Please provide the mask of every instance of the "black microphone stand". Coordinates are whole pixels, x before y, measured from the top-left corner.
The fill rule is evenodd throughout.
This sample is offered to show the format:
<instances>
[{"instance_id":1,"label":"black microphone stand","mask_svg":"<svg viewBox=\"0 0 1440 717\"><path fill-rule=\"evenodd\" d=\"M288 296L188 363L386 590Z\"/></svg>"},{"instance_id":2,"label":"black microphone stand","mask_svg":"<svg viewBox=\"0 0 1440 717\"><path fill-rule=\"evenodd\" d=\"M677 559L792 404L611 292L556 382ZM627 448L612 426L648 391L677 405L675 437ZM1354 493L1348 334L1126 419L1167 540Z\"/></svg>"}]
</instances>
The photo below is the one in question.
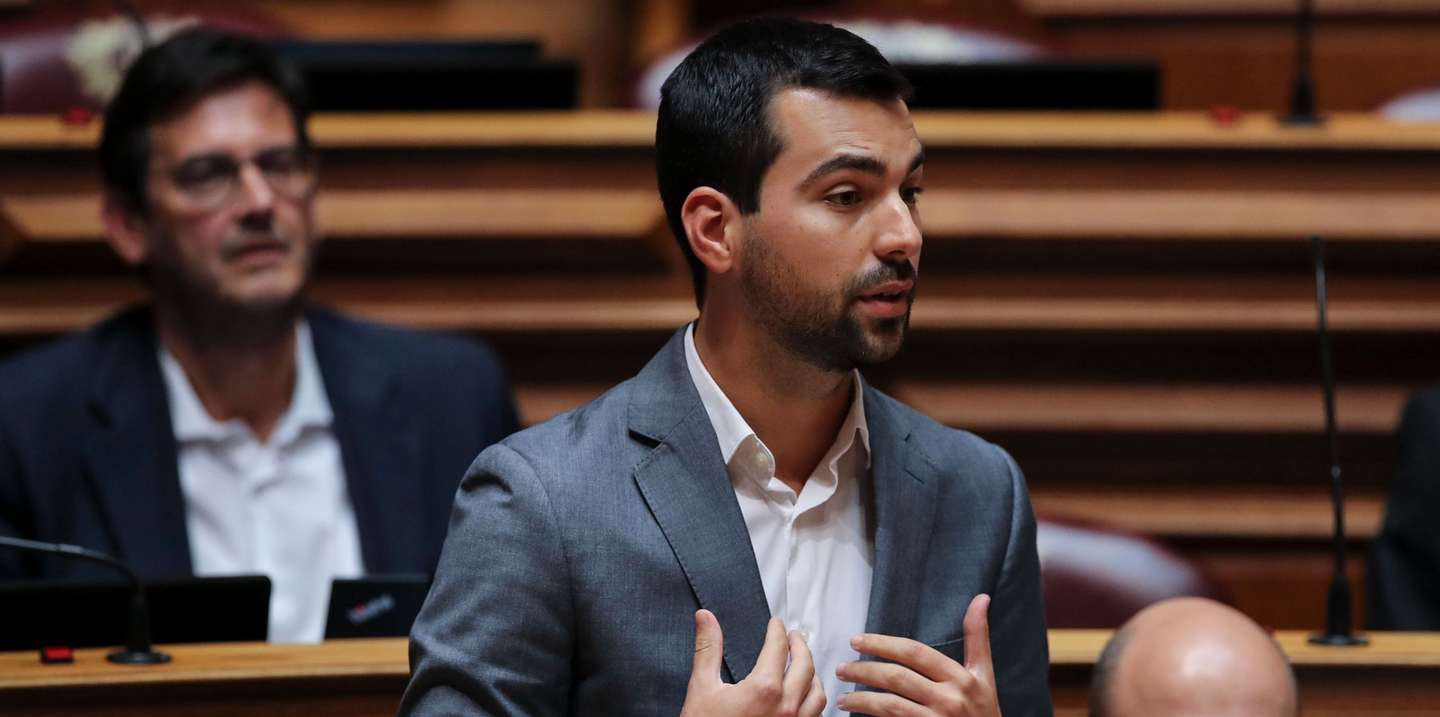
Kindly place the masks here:
<instances>
[{"instance_id":1,"label":"black microphone stand","mask_svg":"<svg viewBox=\"0 0 1440 717\"><path fill-rule=\"evenodd\" d=\"M1281 123L1292 126L1317 126L1323 124L1324 120L1317 112L1312 66L1313 42L1315 19L1313 0L1299 0L1296 24L1296 65L1289 112L1282 117Z\"/></svg>"},{"instance_id":2,"label":"black microphone stand","mask_svg":"<svg viewBox=\"0 0 1440 717\"><path fill-rule=\"evenodd\" d=\"M57 543L48 543L4 536L0 536L0 546L47 555L57 555L100 563L120 571L126 576L132 588L130 603L128 609L126 648L106 655L108 661L121 664L160 664L169 662L171 658L168 653L152 650L148 607L145 599L143 585L138 576L125 564L112 556L79 546Z\"/></svg>"},{"instance_id":3,"label":"black microphone stand","mask_svg":"<svg viewBox=\"0 0 1440 717\"><path fill-rule=\"evenodd\" d=\"M1313 634L1308 640L1314 644L1336 646L1354 646L1368 644L1368 640L1355 636L1352 631L1352 595L1346 567L1346 547L1344 519L1343 486L1339 461L1335 404L1335 382L1331 348L1328 333L1326 280L1324 264L1324 243L1321 237L1314 235L1311 239L1313 249L1316 284L1317 317L1327 436L1330 461L1330 483L1333 508L1334 572L1327 597L1326 624L1324 632Z\"/></svg>"}]
</instances>

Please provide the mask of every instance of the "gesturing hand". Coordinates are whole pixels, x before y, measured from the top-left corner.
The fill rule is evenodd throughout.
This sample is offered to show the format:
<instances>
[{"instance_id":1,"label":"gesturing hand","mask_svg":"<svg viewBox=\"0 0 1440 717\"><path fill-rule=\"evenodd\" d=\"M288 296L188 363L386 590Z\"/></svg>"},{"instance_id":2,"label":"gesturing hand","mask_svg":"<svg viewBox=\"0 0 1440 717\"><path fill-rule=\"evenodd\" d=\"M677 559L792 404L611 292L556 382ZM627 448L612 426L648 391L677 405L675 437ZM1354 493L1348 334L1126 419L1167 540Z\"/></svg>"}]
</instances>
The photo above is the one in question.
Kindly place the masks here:
<instances>
[{"instance_id":1,"label":"gesturing hand","mask_svg":"<svg viewBox=\"0 0 1440 717\"><path fill-rule=\"evenodd\" d=\"M702 609L695 614L696 628L695 649L691 673L681 717L711 717L785 715L819 716L827 702L819 678L815 673L811 654L804 640L794 633L787 636L783 623L776 617L769 621L765 640L754 668L746 678L735 684L727 684L721 678L723 650L723 634L717 619L710 611Z\"/></svg>"},{"instance_id":2,"label":"gesturing hand","mask_svg":"<svg viewBox=\"0 0 1440 717\"><path fill-rule=\"evenodd\" d=\"M867 634L857 636L851 643L860 652L892 662L859 661L840 664L836 674L844 680L888 691L884 692L854 692L839 696L839 706L844 710L874 715L878 717L919 715L974 716L999 716L988 628L989 595L980 594L973 599L963 620L965 664L961 665L933 648L913 640L885 635Z\"/></svg>"}]
</instances>

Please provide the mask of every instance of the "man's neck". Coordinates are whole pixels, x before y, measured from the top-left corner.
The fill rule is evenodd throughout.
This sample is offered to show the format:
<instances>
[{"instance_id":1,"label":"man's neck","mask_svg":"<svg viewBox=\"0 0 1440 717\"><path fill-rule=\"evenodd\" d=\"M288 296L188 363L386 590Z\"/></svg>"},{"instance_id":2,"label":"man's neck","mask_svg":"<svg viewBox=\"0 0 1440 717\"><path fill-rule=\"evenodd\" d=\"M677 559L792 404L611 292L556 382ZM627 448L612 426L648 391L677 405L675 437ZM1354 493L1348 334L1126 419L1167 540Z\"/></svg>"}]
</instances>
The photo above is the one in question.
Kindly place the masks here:
<instances>
[{"instance_id":1,"label":"man's neck","mask_svg":"<svg viewBox=\"0 0 1440 717\"><path fill-rule=\"evenodd\" d=\"M159 342L181 366L196 396L208 414L217 421L241 419L261 442L266 441L289 406L297 377L295 316L282 319L277 316L260 317L244 331L226 331L224 326L208 325L182 312L167 310L158 303L154 312Z\"/></svg>"},{"instance_id":2,"label":"man's neck","mask_svg":"<svg viewBox=\"0 0 1440 717\"><path fill-rule=\"evenodd\" d=\"M760 328L703 314L694 331L696 349L705 367L745 421L775 457L777 478L798 493L829 448L846 417L852 398L853 380L848 372L827 371L805 362L774 343Z\"/></svg>"}]
</instances>

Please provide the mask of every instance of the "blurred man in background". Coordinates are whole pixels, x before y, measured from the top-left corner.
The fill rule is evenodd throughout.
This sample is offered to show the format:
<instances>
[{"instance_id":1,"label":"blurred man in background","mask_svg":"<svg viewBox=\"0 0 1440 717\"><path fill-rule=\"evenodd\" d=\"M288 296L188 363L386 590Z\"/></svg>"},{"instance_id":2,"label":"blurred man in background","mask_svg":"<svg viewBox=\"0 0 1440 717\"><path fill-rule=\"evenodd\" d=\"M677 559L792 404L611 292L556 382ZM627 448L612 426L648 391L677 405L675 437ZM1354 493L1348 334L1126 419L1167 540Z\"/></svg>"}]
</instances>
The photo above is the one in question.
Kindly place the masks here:
<instances>
[{"instance_id":1,"label":"blurred man in background","mask_svg":"<svg viewBox=\"0 0 1440 717\"><path fill-rule=\"evenodd\" d=\"M270 638L282 641L310 641L322 638L331 579L368 573L431 572L438 558L455 485L475 453L516 429L516 416L500 366L491 351L470 342L385 328L305 305L304 293L320 238L315 225L316 158L307 133L305 93L299 76L258 41L198 27L178 34L140 55L106 113L99 155L105 184L103 217L109 243L124 261L138 269L150 293L150 304L125 311L89 330L0 364L0 534L69 543L115 554L146 577L262 573L273 579ZM0 577L77 577L103 574L94 566L0 554Z\"/></svg>"},{"instance_id":2,"label":"blurred man in background","mask_svg":"<svg viewBox=\"0 0 1440 717\"><path fill-rule=\"evenodd\" d=\"M1397 446L1396 467L1382 527L1373 544L1367 569L1367 625L1370 629L1440 631L1440 387L1417 392L1404 407L1396 436Z\"/></svg>"}]
</instances>

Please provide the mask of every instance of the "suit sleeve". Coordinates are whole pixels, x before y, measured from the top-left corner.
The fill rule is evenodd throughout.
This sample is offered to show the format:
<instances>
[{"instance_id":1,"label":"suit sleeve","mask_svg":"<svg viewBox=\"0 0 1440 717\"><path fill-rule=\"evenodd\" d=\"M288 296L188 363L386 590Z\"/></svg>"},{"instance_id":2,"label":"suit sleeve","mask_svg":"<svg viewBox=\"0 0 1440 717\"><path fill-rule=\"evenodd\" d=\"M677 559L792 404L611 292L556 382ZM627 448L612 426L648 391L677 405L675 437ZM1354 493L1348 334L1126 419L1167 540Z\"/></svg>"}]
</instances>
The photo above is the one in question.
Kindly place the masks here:
<instances>
[{"instance_id":1,"label":"suit sleeve","mask_svg":"<svg viewBox=\"0 0 1440 717\"><path fill-rule=\"evenodd\" d=\"M1049 716L1053 713L1049 692L1049 656L1040 571L1036 543L1036 525L1022 471L1003 449L995 448L1003 457L1011 482L1012 507L1009 536L1004 559L989 612L989 621L998 695L1002 712L1007 717Z\"/></svg>"},{"instance_id":2,"label":"suit sleeve","mask_svg":"<svg viewBox=\"0 0 1440 717\"><path fill-rule=\"evenodd\" d=\"M1368 628L1373 629L1406 630L1440 630L1440 524L1435 517L1440 508L1440 391L1430 391L1412 400L1403 413L1399 430L1397 461L1383 527L1373 546L1368 571Z\"/></svg>"},{"instance_id":3,"label":"suit sleeve","mask_svg":"<svg viewBox=\"0 0 1440 717\"><path fill-rule=\"evenodd\" d=\"M558 524L544 488L531 464L513 449L501 443L484 451L469 469L459 489L434 583L412 630L410 652L412 676L401 703L401 715L512 714L567 714L572 650L573 603L570 594L567 561Z\"/></svg>"}]
</instances>

